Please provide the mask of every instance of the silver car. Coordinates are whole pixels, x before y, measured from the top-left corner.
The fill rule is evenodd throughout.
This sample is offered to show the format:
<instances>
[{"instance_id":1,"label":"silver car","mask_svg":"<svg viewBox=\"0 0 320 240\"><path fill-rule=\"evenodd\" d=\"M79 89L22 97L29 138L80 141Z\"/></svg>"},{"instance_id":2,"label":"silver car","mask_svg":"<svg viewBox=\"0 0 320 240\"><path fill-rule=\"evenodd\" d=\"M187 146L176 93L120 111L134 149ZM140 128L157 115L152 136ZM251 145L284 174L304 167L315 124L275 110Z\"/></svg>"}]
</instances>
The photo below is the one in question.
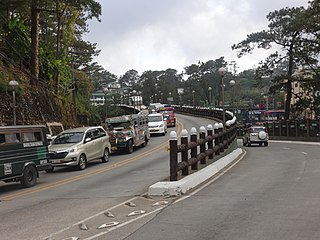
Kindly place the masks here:
<instances>
[{"instance_id":1,"label":"silver car","mask_svg":"<svg viewBox=\"0 0 320 240\"><path fill-rule=\"evenodd\" d=\"M49 157L52 164L53 168L46 172L53 172L54 167L77 166L81 170L85 169L88 162L94 160L101 159L102 162L109 162L109 155L111 148L108 135L104 129L100 125L95 127L85 127L70 129L66 130L59 134L49 146Z\"/></svg>"},{"instance_id":2,"label":"silver car","mask_svg":"<svg viewBox=\"0 0 320 240\"><path fill-rule=\"evenodd\" d=\"M243 145L246 146L251 146L251 144L259 144L261 147L263 143L265 145L263 146L268 146L268 140L269 140L267 131L266 127L262 126L253 126L249 128L248 128L246 132L243 136Z\"/></svg>"}]
</instances>

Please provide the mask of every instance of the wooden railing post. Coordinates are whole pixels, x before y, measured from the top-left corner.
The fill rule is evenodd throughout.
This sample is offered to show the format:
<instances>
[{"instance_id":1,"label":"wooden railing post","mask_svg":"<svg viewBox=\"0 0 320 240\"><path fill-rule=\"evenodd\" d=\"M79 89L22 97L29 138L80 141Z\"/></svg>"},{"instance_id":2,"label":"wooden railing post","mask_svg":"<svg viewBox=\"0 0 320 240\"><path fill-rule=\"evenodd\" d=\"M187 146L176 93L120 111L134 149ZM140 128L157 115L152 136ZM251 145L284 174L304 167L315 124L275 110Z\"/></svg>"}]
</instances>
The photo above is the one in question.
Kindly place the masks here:
<instances>
[{"instance_id":1,"label":"wooden railing post","mask_svg":"<svg viewBox=\"0 0 320 240\"><path fill-rule=\"evenodd\" d=\"M187 175L189 174L189 168L187 162L188 164L188 131L185 129L183 129L181 133L181 144L185 146L185 148L181 153L181 160L186 163L186 167L182 169L182 175L186 176Z\"/></svg>"},{"instance_id":2,"label":"wooden railing post","mask_svg":"<svg viewBox=\"0 0 320 240\"><path fill-rule=\"evenodd\" d=\"M170 181L177 181L177 169L178 163L177 146L177 135L175 131L171 131L170 136L169 144L170 146Z\"/></svg>"},{"instance_id":3,"label":"wooden railing post","mask_svg":"<svg viewBox=\"0 0 320 240\"><path fill-rule=\"evenodd\" d=\"M201 126L199 130L199 138L201 139L205 139L205 127L203 126ZM204 143L200 145L200 153L204 153L205 155L206 150L205 141ZM206 157L202 159L201 158L200 164L206 164Z\"/></svg>"},{"instance_id":4,"label":"wooden railing post","mask_svg":"<svg viewBox=\"0 0 320 240\"><path fill-rule=\"evenodd\" d=\"M211 137L213 136L213 127L210 123L207 127L207 135ZM208 142L208 149L214 150L213 149L213 138L212 140ZM213 159L214 157L213 153L212 155L211 153L208 157L209 159Z\"/></svg>"},{"instance_id":5,"label":"wooden railing post","mask_svg":"<svg viewBox=\"0 0 320 240\"><path fill-rule=\"evenodd\" d=\"M219 123L219 132L220 138L219 140L220 152L224 152L224 134L225 136L224 131L224 127L223 123Z\"/></svg>"},{"instance_id":6,"label":"wooden railing post","mask_svg":"<svg viewBox=\"0 0 320 240\"><path fill-rule=\"evenodd\" d=\"M196 128L192 127L190 133L190 141L196 143L197 145L197 132ZM197 158L197 147L195 147L191 149L191 158ZM191 166L192 171L193 170L197 170L198 168L198 162L197 162L195 163Z\"/></svg>"},{"instance_id":7,"label":"wooden railing post","mask_svg":"<svg viewBox=\"0 0 320 240\"><path fill-rule=\"evenodd\" d=\"M217 137L215 140L215 146L219 146L219 148L215 153L215 155L220 155L220 137ZM219 135L220 130L220 126L219 123L215 123L214 126L214 133L215 135Z\"/></svg>"}]
</instances>

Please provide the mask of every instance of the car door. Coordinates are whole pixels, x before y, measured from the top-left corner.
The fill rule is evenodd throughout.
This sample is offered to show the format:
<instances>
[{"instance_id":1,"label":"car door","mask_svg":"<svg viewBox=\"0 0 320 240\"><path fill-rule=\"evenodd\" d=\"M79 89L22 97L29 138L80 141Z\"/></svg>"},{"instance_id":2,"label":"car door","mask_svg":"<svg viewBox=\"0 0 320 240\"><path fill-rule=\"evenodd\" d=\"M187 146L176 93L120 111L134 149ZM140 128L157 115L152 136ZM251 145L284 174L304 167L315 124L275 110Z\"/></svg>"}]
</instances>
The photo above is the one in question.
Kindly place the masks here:
<instances>
[{"instance_id":1,"label":"car door","mask_svg":"<svg viewBox=\"0 0 320 240\"><path fill-rule=\"evenodd\" d=\"M87 161L92 161L90 160L94 159L95 153L95 143L93 134L93 130L88 130L85 136L85 140L83 147L84 145L84 151L86 155L87 159Z\"/></svg>"},{"instance_id":2,"label":"car door","mask_svg":"<svg viewBox=\"0 0 320 240\"><path fill-rule=\"evenodd\" d=\"M104 149L106 148L107 138L106 140L106 135L107 135L105 131L101 128L97 128L93 130L94 140L95 150L94 155L95 153L95 159L100 158L102 157L104 153Z\"/></svg>"}]
</instances>

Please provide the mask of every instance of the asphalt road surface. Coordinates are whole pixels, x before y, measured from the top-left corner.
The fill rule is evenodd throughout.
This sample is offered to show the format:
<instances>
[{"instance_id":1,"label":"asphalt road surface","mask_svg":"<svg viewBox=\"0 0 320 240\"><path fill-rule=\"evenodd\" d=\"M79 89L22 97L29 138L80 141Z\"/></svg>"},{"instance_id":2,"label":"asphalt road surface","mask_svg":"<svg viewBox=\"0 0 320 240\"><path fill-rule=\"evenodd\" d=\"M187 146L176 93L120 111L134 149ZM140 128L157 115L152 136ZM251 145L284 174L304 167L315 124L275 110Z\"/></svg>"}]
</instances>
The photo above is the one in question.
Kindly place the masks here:
<instances>
[{"instance_id":1,"label":"asphalt road surface","mask_svg":"<svg viewBox=\"0 0 320 240\"><path fill-rule=\"evenodd\" d=\"M244 158L231 168L215 177L209 182L184 196L176 198L152 198L146 195L149 186L168 177L169 173L168 152L164 151L168 143L170 131L175 129L169 127L167 136L154 136L146 147L136 149L133 154L112 154L110 162L104 164L99 161L89 165L86 170L60 169L51 174L41 173L37 186L27 189L21 188L19 183L0 183L0 240L32 240L39 239L44 240L121 239L131 240L210 239L279 239L284 240L320 239L320 188L319 184L320 172L319 145L308 145L292 143L270 142L269 147L244 147L247 152ZM185 127L188 131L193 127L207 126L211 120L179 115L176 129L178 133ZM241 141L238 146L242 147Z\"/></svg>"},{"instance_id":2,"label":"asphalt road surface","mask_svg":"<svg viewBox=\"0 0 320 240\"><path fill-rule=\"evenodd\" d=\"M245 147L247 154L236 166L207 186L190 195L178 200L162 211L154 218L137 231L128 236L126 240L166 239L203 240L215 239L220 240L240 239L247 240L312 240L320 239L320 170L319 145L308 145L291 143L271 142L268 147Z\"/></svg>"},{"instance_id":3,"label":"asphalt road surface","mask_svg":"<svg viewBox=\"0 0 320 240\"><path fill-rule=\"evenodd\" d=\"M135 149L134 154L124 154L116 153L111 155L110 162L106 163L99 161L89 165L83 172L68 168L57 169L52 173L41 172L37 186L30 188L22 188L19 183L6 183L0 182L0 239L5 240L66 239L73 237L82 239L97 235L103 232L98 227L111 221L116 221L120 223L118 227L121 233L113 237L121 239L130 234L159 212L165 205L151 206L163 199L151 199L145 196L149 186L169 176L169 153L165 151L171 130L175 130L179 133L181 129L202 126L213 122L206 119L201 119L185 116L178 116L179 123L176 128L169 128L166 136L154 136L146 147ZM144 209L148 210L148 214L129 217L127 215L137 209L124 204L128 202L133 202ZM114 212L115 218L106 217L105 212L110 209ZM85 223L86 227L80 229L79 225ZM169 204L175 199L167 199Z\"/></svg>"}]
</instances>

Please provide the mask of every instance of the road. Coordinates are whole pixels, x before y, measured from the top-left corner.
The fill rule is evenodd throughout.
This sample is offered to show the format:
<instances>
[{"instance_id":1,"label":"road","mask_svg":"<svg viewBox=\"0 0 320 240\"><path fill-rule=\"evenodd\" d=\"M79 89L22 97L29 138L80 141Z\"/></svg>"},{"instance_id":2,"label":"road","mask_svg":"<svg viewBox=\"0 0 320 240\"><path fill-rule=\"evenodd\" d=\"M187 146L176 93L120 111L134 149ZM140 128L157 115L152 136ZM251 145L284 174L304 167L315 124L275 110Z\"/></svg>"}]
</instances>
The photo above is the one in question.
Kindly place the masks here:
<instances>
[{"instance_id":1,"label":"road","mask_svg":"<svg viewBox=\"0 0 320 240\"><path fill-rule=\"evenodd\" d=\"M145 194L149 186L158 181L167 178L169 173L168 153L164 149L169 139L168 135L153 137L147 147L138 149L132 154L113 154L109 163L103 164L99 162L89 165L85 171L62 169L51 174L41 173L37 187L22 189L19 184L10 184L0 183L0 228L1 240L14 239L33 240L37 239L56 240L78 239L115 240L200 239L291 239L320 239L320 188L319 184L320 176L319 145L309 145L271 141L268 147L245 147L247 154L238 164L215 177L211 181L186 195L176 198L150 198ZM179 133L182 127L190 130L192 126L206 126L210 120L178 115L179 124L176 129ZM106 224L115 225L107 228ZM238 146L242 147L241 141Z\"/></svg>"},{"instance_id":2,"label":"road","mask_svg":"<svg viewBox=\"0 0 320 240\"><path fill-rule=\"evenodd\" d=\"M119 215L128 208L121 209L122 203L133 201L147 205L154 203L160 199L147 199L144 195L150 185L168 177L169 170L168 152L164 151L168 143L170 131L175 129L169 128L166 136L154 136L146 147L136 149L133 154L112 154L110 162L106 163L97 162L89 165L87 169L83 171L61 168L50 174L42 172L37 184L34 188L22 189L19 183L0 183L0 228L1 240L18 239L28 240L41 239L63 239L73 236L84 238L99 232L96 225L100 225L99 218L108 209L119 209ZM206 125L212 121L184 116L178 116L179 123L176 128L179 133L183 127L189 129L193 126ZM147 217L141 221L134 221L122 228L128 228L124 235L130 234L131 230L141 226ZM78 223L93 219L94 223L90 223L89 231L79 231ZM129 222L126 216L122 222ZM102 223L108 219L101 219ZM153 215L157 213L157 209Z\"/></svg>"},{"instance_id":3,"label":"road","mask_svg":"<svg viewBox=\"0 0 320 240\"><path fill-rule=\"evenodd\" d=\"M201 240L216 239L267 240L271 239L278 240L311 240L320 239L320 170L319 145L306 145L290 143L271 142L269 147L245 147L247 154L237 165L205 187L193 193L178 200L165 209L154 218L137 231L128 236L125 240L167 239Z\"/></svg>"}]
</instances>

